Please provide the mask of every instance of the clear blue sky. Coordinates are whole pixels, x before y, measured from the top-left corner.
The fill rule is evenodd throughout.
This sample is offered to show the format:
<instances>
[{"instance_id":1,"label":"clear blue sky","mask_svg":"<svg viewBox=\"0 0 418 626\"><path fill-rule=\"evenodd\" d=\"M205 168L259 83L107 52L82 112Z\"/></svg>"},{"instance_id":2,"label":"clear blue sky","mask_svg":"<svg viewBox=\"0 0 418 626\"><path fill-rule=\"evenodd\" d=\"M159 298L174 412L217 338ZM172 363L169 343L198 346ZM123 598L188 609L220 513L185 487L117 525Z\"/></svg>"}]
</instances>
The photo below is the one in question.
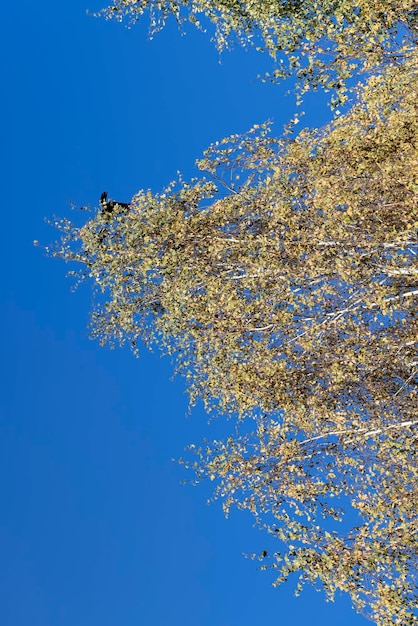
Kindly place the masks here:
<instances>
[{"instance_id":1,"label":"clear blue sky","mask_svg":"<svg viewBox=\"0 0 418 626\"><path fill-rule=\"evenodd\" d=\"M3 3L0 20L2 59L1 138L2 219L1 240L3 284L0 297L2 356L0 435L0 621L3 626L243 626L274 623L283 626L360 626L367 622L352 611L348 598L326 605L321 595L309 590L296 600L291 583L277 590L271 586L274 575L258 571L258 564L241 555L272 547L261 532L253 528L250 515L235 513L226 521L218 504L206 505L210 487L183 486L184 470L170 459L181 456L184 446L213 435L216 425L209 426L201 409L186 416L187 400L181 379L170 383L171 363L145 351L138 361L127 351L104 350L86 337L91 295L88 286L71 293L65 265L45 257L32 241L52 242L56 233L42 221L45 216L68 214L70 200L79 205L96 202L103 189L124 202L143 186L158 191L182 170L187 176L193 174L193 162L210 142L274 117L278 130L293 111L293 98L283 98L284 90L257 82L256 77L263 69L260 58L237 49L220 57L206 36L191 29L183 38L173 26L148 42L146 22L131 30L87 16L85 10L100 8L100 1L24 1ZM310 120L322 125L328 114L321 99L310 101Z\"/></svg>"}]
</instances>

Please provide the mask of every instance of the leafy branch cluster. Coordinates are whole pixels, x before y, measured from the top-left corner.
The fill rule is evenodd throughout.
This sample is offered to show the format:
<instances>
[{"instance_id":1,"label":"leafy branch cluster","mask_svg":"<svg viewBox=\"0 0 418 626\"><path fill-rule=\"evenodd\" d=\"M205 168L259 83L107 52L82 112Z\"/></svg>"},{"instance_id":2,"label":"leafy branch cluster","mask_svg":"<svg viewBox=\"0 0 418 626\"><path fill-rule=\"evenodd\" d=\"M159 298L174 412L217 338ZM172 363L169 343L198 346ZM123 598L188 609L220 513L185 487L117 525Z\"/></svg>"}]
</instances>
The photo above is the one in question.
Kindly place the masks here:
<instances>
[{"instance_id":1,"label":"leafy branch cluster","mask_svg":"<svg viewBox=\"0 0 418 626\"><path fill-rule=\"evenodd\" d=\"M368 71L388 61L400 61L416 40L418 11L415 0L344 0L324 0L320 2L308 0L115 0L113 4L99 12L108 19L126 20L131 24L140 19L144 13L149 12L151 34L161 29L171 15L181 24L188 20L202 30L209 23L215 28L214 39L218 48L222 51L234 39L244 46L251 45L261 52L267 52L274 62L274 70L266 76L274 82L293 75L298 78L297 87L300 96L311 88L315 89L320 85L333 92L332 105L336 106L347 100L347 81L360 70Z\"/></svg>"}]
</instances>

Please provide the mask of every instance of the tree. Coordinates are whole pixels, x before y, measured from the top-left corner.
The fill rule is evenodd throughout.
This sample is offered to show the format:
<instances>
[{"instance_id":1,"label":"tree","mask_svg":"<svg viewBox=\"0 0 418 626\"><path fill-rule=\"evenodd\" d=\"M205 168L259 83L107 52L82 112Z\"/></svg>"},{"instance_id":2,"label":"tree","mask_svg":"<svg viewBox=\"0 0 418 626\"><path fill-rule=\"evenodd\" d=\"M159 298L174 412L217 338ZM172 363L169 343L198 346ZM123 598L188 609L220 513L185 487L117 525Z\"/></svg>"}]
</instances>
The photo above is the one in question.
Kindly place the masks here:
<instances>
[{"instance_id":1,"label":"tree","mask_svg":"<svg viewBox=\"0 0 418 626\"><path fill-rule=\"evenodd\" d=\"M255 420L254 433L241 421L242 435L197 450L196 475L216 481L227 512L232 505L248 509L281 541L281 550L267 562L279 570L278 583L297 571L303 581L319 582L331 598L337 588L349 593L357 609L370 615L380 626L416 624L417 522L418 327L417 314L418 283L418 122L417 51L411 48L400 61L390 60L360 88L353 108L322 129L271 138L268 124L253 128L245 136L232 136L210 147L197 167L207 175L188 183L180 179L160 194L140 190L126 210L104 217L100 211L79 228L65 220L55 223L64 232L52 255L82 263L81 278L94 279L100 302L92 317L92 332L102 343L129 342L136 352L139 338L171 355L178 371L187 378L192 402L200 396L209 410ZM358 513L358 523L344 534L336 522L350 506Z\"/></svg>"},{"instance_id":2,"label":"tree","mask_svg":"<svg viewBox=\"0 0 418 626\"><path fill-rule=\"evenodd\" d=\"M115 18L121 21L125 18L132 24L148 11L150 15L152 34L163 27L169 16L173 16L180 24L187 20L201 28L210 23L215 29L214 38L219 49L225 48L234 37L243 45L254 45L260 52L268 52L274 61L274 69L268 78L275 81L295 74L298 79L299 93L321 86L334 92L333 106L346 101L347 81L360 70L369 71L389 60L399 61L410 48L417 35L417 9L415 0L359 0L354 3L349 0L326 0L318 3L307 0L294 0L290 2L280 2L275 0L123 0L114 0L113 4L99 13L109 19Z\"/></svg>"},{"instance_id":3,"label":"tree","mask_svg":"<svg viewBox=\"0 0 418 626\"><path fill-rule=\"evenodd\" d=\"M356 609L370 616L380 626L416 624L418 525L417 516L418 334L417 305L418 293L418 92L417 13L415 0L310 3L302 0L290 3L219 0L117 0L103 14L135 20L149 9L152 30L158 30L170 15L197 23L198 14L214 25L217 45L224 48L233 33L242 44L252 42L276 61L272 80L296 73L300 93L320 85L334 92L334 106L347 98L347 80L365 71L364 85L357 86L353 107L321 130L304 130L295 137L291 126L282 138L270 137L270 124L254 127L244 136L233 135L210 147L198 165L202 176L188 183L181 179L159 194L141 190L129 204L112 203L121 210L99 210L80 228L65 220L55 222L64 235L51 254L83 265L79 277L95 282L99 304L92 316L92 332L103 343L128 342L137 353L139 338L171 355L178 372L186 377L192 402L202 397L208 410L238 418L239 433L225 441L216 441L198 449L192 465L198 477L216 481L215 495L222 497L226 514L232 505L250 511L281 543L275 555L261 554L266 566L278 569L278 584L293 574L299 575L298 589L307 581L320 585L330 599L338 589L349 593ZM346 511L355 511L356 522L341 524Z\"/></svg>"},{"instance_id":4,"label":"tree","mask_svg":"<svg viewBox=\"0 0 418 626\"><path fill-rule=\"evenodd\" d=\"M350 594L354 607L381 626L416 624L417 497L416 490L417 478L416 430L418 421L395 422L380 429L358 424L332 432L325 430L303 439L299 430L284 429L280 418L274 419L259 419L255 432L232 437L225 442L215 442L197 450L198 459L194 464L198 479L219 480L214 496L223 498L225 514L234 506L252 512L260 525L282 542L280 550L269 557L265 549L259 557L266 563L262 569L273 568L279 573L275 585L287 580L291 574L298 574L297 594L307 581L324 590L328 599L334 599L335 591L344 591ZM345 516L351 511L357 512L357 519L353 522Z\"/></svg>"}]
</instances>

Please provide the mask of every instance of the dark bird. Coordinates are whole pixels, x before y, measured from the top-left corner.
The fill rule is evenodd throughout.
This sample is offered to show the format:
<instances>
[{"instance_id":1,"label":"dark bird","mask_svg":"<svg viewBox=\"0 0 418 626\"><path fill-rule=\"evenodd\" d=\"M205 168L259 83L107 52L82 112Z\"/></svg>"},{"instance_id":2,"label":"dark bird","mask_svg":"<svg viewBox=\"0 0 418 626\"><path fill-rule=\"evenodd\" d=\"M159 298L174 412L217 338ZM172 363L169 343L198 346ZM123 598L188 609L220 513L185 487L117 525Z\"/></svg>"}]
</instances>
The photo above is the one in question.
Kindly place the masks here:
<instances>
[{"instance_id":1,"label":"dark bird","mask_svg":"<svg viewBox=\"0 0 418 626\"><path fill-rule=\"evenodd\" d=\"M102 209L102 213L107 216L110 216L114 211L118 212L128 210L130 205L127 203L119 202L112 200L108 200L108 194L106 191L101 194L100 201L100 205Z\"/></svg>"}]
</instances>

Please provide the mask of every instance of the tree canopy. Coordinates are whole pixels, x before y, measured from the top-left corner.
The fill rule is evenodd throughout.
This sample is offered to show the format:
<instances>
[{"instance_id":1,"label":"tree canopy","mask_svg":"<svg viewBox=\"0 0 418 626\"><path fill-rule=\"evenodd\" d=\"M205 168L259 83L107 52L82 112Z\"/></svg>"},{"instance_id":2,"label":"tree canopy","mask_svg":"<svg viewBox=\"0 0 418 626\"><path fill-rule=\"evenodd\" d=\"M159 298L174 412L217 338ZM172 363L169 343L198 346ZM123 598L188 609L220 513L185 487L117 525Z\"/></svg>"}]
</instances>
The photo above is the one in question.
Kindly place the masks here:
<instances>
[{"instance_id":1,"label":"tree canopy","mask_svg":"<svg viewBox=\"0 0 418 626\"><path fill-rule=\"evenodd\" d=\"M135 342L139 336L160 343L167 352L176 356L178 369L189 378L192 397L203 396L209 406L215 402L220 411L287 410L289 415L307 412L307 427L313 423L310 405L314 401L321 425L328 415L332 423L346 410L348 396L350 413L359 405L381 413L374 400L375 395L402 402L414 388L407 382L399 393L400 381L410 379L409 362L414 360L416 331L417 161L417 119L416 60L413 55L407 64L371 79L351 111L321 130L303 131L294 139L269 138L267 124L244 135L227 138L209 149L198 165L207 177L170 186L162 195L141 191L133 198L130 211L114 212L112 219L100 212L79 230L68 227L69 242L81 244L78 250L63 248L60 254L84 262L88 273L109 297L103 307L94 313L93 330L104 342L114 340ZM402 411L410 411L407 400Z\"/></svg>"},{"instance_id":2,"label":"tree canopy","mask_svg":"<svg viewBox=\"0 0 418 626\"><path fill-rule=\"evenodd\" d=\"M159 194L140 190L128 206L112 203L112 211L94 210L81 228L64 219L55 221L63 236L50 253L82 265L78 277L94 282L98 302L92 316L92 334L103 343L129 343L136 353L141 340L172 356L177 371L186 378L192 402L201 397L207 409L237 418L241 434L197 448L190 462L199 478L214 480L227 513L231 506L249 510L281 543L275 555L261 554L266 566L278 569L278 583L297 573L301 586L307 581L320 585L331 599L338 589L349 593L356 608L382 626L416 624L418 524L417 518L418 324L418 52L396 37L401 23L412 25L413 2L316 3L238 2L122 2L116 3L113 13L141 14L146 8L180 16L182 7L192 16L203 11L217 26L218 43L231 31L248 36L257 27L269 51L283 49L281 25L296 15L304 24L298 43L308 38L314 48L323 37L343 65L349 57L376 53L363 47L366 35L375 43L383 38L365 84L357 86L353 107L323 128L272 136L269 122L252 128L247 134L228 137L211 146L197 165L201 175L188 183L180 178ZM385 57L389 31L402 47L402 55ZM355 512L355 524L343 523L344 510ZM370 16L383 15L375 28Z\"/></svg>"},{"instance_id":3,"label":"tree canopy","mask_svg":"<svg viewBox=\"0 0 418 626\"><path fill-rule=\"evenodd\" d=\"M332 102L334 106L346 100L347 80L360 70L368 71L391 59L395 61L401 59L416 38L418 13L415 0L359 0L355 2L348 0L327 0L319 2L308 0L279 1L273 0L114 0L113 4L99 12L108 19L125 20L131 24L139 20L145 12L150 14L151 34L162 28L171 15L181 24L188 20L200 28L210 24L215 29L214 39L219 49L223 49L236 39L240 44L255 46L259 51L269 53L274 61L274 69L267 77L273 81L280 80L293 74L298 78L297 87L300 93L321 85L334 93Z\"/></svg>"}]
</instances>

